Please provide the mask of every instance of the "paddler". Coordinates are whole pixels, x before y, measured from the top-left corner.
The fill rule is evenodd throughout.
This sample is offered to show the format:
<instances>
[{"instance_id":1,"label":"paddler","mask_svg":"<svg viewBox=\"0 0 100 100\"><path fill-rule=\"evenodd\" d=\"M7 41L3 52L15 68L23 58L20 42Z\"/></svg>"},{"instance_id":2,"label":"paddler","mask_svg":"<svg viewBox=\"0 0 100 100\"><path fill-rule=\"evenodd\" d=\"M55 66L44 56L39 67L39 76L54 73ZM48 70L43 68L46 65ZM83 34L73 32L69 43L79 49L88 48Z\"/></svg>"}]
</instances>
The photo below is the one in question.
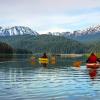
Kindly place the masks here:
<instances>
[{"instance_id":1,"label":"paddler","mask_svg":"<svg viewBox=\"0 0 100 100\"><path fill-rule=\"evenodd\" d=\"M41 58L48 58L45 52Z\"/></svg>"},{"instance_id":2,"label":"paddler","mask_svg":"<svg viewBox=\"0 0 100 100\"><path fill-rule=\"evenodd\" d=\"M89 63L95 63L100 62L99 58L93 53L91 53L91 54L88 58L86 62Z\"/></svg>"},{"instance_id":3,"label":"paddler","mask_svg":"<svg viewBox=\"0 0 100 100\"><path fill-rule=\"evenodd\" d=\"M48 56L46 54L45 52L41 58L48 58ZM47 63L40 63L44 66L42 67L47 67Z\"/></svg>"}]
</instances>

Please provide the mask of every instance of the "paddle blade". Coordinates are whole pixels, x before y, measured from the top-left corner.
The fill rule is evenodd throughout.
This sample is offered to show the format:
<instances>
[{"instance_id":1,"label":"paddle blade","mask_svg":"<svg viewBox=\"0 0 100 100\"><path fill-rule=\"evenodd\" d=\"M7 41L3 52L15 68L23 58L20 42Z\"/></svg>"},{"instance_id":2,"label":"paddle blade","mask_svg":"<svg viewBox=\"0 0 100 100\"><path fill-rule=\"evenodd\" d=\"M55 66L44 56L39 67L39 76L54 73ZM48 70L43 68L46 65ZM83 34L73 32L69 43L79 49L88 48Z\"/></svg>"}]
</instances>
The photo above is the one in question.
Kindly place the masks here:
<instances>
[{"instance_id":1,"label":"paddle blade","mask_svg":"<svg viewBox=\"0 0 100 100\"><path fill-rule=\"evenodd\" d=\"M80 67L82 62L81 61L77 61L73 63L73 66L76 67Z\"/></svg>"}]
</instances>

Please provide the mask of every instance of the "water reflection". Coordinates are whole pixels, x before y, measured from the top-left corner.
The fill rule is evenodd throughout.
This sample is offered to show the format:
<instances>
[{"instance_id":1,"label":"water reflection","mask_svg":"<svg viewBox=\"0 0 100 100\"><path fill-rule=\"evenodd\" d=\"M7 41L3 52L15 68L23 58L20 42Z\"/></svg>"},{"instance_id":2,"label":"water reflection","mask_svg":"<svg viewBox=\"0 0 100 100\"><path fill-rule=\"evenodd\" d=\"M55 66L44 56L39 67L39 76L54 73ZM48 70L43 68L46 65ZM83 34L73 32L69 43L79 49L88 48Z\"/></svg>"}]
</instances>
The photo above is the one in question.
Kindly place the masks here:
<instances>
[{"instance_id":1,"label":"water reflection","mask_svg":"<svg viewBox=\"0 0 100 100\"><path fill-rule=\"evenodd\" d=\"M97 72L98 68L87 68L89 75L91 79L95 79L97 76Z\"/></svg>"},{"instance_id":2,"label":"water reflection","mask_svg":"<svg viewBox=\"0 0 100 100\"><path fill-rule=\"evenodd\" d=\"M38 60L36 57L35 64L30 64L32 63L28 60L21 60L13 61L2 63L0 65L0 100L54 100L52 99L57 100L100 100L100 76L99 71L100 69L97 69L97 71L94 84L92 84L92 80L91 80L89 75L90 71L91 70L87 69L85 65L81 66L78 70L77 67L70 66L70 64L71 63L77 61L77 58L76 60L64 59L57 58L56 63L57 64L52 64L48 63L46 68L42 66L44 65L40 64L39 64ZM68 61L70 62L70 63L69 64Z\"/></svg>"},{"instance_id":3,"label":"water reflection","mask_svg":"<svg viewBox=\"0 0 100 100\"><path fill-rule=\"evenodd\" d=\"M56 64L56 58L57 60L56 56L51 56L50 60L50 64Z\"/></svg>"},{"instance_id":4,"label":"water reflection","mask_svg":"<svg viewBox=\"0 0 100 100\"><path fill-rule=\"evenodd\" d=\"M7 61L8 61L12 60L13 56L13 54L0 54L0 62Z\"/></svg>"}]
</instances>

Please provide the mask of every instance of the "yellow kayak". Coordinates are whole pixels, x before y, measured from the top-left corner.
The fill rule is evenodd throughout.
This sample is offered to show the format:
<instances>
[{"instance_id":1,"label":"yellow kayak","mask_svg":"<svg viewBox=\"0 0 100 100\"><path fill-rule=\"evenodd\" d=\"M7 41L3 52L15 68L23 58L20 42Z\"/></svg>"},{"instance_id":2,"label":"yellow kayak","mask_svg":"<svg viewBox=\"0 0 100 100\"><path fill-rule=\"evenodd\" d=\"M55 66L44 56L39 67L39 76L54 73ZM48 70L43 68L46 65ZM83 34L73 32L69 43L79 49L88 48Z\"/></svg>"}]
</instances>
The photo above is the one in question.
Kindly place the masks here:
<instances>
[{"instance_id":1,"label":"yellow kayak","mask_svg":"<svg viewBox=\"0 0 100 100\"><path fill-rule=\"evenodd\" d=\"M39 58L39 63L46 63L46 65L49 61L48 58Z\"/></svg>"}]
</instances>

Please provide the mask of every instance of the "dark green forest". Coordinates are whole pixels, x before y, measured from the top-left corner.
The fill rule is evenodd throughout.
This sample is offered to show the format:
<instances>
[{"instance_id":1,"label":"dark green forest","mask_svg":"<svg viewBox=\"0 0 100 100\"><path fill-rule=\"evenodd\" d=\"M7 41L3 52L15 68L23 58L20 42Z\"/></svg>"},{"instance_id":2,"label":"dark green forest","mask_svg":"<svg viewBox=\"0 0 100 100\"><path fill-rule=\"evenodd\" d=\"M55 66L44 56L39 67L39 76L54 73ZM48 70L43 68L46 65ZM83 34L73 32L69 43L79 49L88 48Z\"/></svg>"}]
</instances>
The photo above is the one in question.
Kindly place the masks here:
<instances>
[{"instance_id":1,"label":"dark green forest","mask_svg":"<svg viewBox=\"0 0 100 100\"><path fill-rule=\"evenodd\" d=\"M72 39L68 39L68 38L61 36L57 36L49 35L43 34L45 35L41 35L35 36L31 35L13 36L0 37L0 41L4 42L11 46L12 47L14 52L21 53L41 53L45 52L50 53L85 53L96 52L100 52L100 41L94 41L96 42L92 41L94 42L91 41L87 43L85 42L84 44L82 41L82 43L78 41Z\"/></svg>"},{"instance_id":2,"label":"dark green forest","mask_svg":"<svg viewBox=\"0 0 100 100\"><path fill-rule=\"evenodd\" d=\"M2 58L7 58L11 59L12 57L13 52L13 48L9 45L6 43L0 42L0 61L4 59Z\"/></svg>"},{"instance_id":3,"label":"dark green forest","mask_svg":"<svg viewBox=\"0 0 100 100\"><path fill-rule=\"evenodd\" d=\"M9 55L14 53L19 54L23 54L32 53L31 51L24 49L23 49L19 48L21 49L17 48L17 49L13 47L12 47L5 42L0 42L0 55Z\"/></svg>"},{"instance_id":4,"label":"dark green forest","mask_svg":"<svg viewBox=\"0 0 100 100\"><path fill-rule=\"evenodd\" d=\"M0 54L12 54L13 52L13 48L9 45L6 43L0 42Z\"/></svg>"}]
</instances>

